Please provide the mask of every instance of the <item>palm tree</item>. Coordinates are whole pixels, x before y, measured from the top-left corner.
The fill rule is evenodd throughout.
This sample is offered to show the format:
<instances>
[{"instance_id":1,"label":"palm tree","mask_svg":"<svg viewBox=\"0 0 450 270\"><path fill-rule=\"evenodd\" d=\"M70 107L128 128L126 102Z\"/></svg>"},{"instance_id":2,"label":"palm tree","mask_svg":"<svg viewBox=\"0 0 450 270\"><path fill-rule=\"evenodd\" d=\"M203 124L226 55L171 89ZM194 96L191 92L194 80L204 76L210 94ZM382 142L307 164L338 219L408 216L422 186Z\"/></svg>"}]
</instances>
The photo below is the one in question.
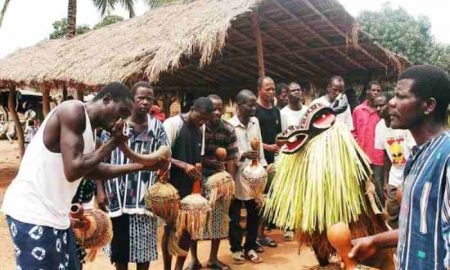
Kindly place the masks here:
<instances>
[{"instance_id":1,"label":"palm tree","mask_svg":"<svg viewBox=\"0 0 450 270\"><path fill-rule=\"evenodd\" d=\"M10 0L5 0L3 7L0 13L0 27L1 29L2 22L4 18L5 14L9 4Z\"/></svg>"},{"instance_id":2,"label":"palm tree","mask_svg":"<svg viewBox=\"0 0 450 270\"><path fill-rule=\"evenodd\" d=\"M102 17L109 10L114 8L116 4L120 3L129 13L130 18L135 16L134 5L134 0L93 0L94 5L96 6L101 13ZM76 32L76 18L77 0L69 0L68 6L67 29L67 38L69 39L75 36Z\"/></svg>"}]
</instances>

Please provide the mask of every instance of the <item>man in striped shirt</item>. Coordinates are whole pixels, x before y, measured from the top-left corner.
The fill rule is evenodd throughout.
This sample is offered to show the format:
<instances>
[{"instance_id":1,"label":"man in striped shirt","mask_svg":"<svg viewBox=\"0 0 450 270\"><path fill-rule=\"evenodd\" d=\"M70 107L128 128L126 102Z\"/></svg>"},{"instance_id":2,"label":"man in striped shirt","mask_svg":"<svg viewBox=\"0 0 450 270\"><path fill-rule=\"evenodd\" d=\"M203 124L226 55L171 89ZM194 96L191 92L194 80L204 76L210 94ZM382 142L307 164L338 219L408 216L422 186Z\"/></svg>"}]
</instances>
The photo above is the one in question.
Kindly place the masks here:
<instances>
[{"instance_id":1,"label":"man in striped shirt","mask_svg":"<svg viewBox=\"0 0 450 270\"><path fill-rule=\"evenodd\" d=\"M392 128L410 130L418 146L414 150L405 167L402 199L399 222L399 229L355 240L349 256L362 260L373 255L377 249L397 246L398 264L398 269L450 269L450 142L450 134L445 124L446 112L450 99L450 81L447 73L440 68L424 65L410 67L401 74L395 90L395 97L389 101L389 110Z\"/></svg>"}]
</instances>

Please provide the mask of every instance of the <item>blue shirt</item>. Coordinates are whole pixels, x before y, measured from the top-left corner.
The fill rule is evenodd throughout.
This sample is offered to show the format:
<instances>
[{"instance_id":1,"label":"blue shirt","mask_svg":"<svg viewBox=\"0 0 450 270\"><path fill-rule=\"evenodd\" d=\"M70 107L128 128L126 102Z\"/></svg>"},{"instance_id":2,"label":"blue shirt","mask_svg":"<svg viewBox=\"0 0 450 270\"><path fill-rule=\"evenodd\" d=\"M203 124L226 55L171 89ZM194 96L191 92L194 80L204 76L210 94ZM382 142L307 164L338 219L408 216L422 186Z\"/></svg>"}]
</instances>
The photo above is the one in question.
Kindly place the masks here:
<instances>
[{"instance_id":1,"label":"blue shirt","mask_svg":"<svg viewBox=\"0 0 450 270\"><path fill-rule=\"evenodd\" d=\"M137 172L126 174L113 179L110 179L104 182L105 190L108 199L110 216L115 217L122 215L122 213L133 214L150 214L145 207L144 196L149 186L154 184L156 177L156 171L141 170ZM128 146L137 153L142 154L148 154L153 152L163 145L169 145L166 133L162 124L159 120L148 114L148 125L147 130L139 134L130 128L130 134L128 142ZM117 147L110 155L109 163L116 165L132 163ZM103 142L109 141L109 133L103 132L101 138Z\"/></svg>"},{"instance_id":2,"label":"blue shirt","mask_svg":"<svg viewBox=\"0 0 450 270\"><path fill-rule=\"evenodd\" d=\"M414 150L405 168L405 180L403 184L403 195L399 220L399 240L397 249L398 261L398 269L450 269L450 259L449 255L450 247L450 187L449 178L450 132L447 131Z\"/></svg>"}]
</instances>

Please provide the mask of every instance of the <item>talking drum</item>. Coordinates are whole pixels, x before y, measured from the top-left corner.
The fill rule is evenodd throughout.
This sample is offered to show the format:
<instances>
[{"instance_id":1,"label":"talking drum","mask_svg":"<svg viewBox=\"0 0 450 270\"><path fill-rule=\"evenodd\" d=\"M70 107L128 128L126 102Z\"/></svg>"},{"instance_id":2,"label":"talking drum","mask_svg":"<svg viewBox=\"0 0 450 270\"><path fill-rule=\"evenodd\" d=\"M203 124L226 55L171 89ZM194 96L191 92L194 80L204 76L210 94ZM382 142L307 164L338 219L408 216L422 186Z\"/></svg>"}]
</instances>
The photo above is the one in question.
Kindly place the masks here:
<instances>
[{"instance_id":1,"label":"talking drum","mask_svg":"<svg viewBox=\"0 0 450 270\"><path fill-rule=\"evenodd\" d=\"M204 233L204 229L207 223L208 212L211 211L211 206L209 202L206 198L201 195L201 179L196 179L193 184L192 193L181 200L181 205L180 212L178 216L177 225L177 236L179 237L182 235L183 231L187 231L190 235L192 239L196 240L202 238ZM202 170L201 164L196 164L195 166L198 172L201 174Z\"/></svg>"},{"instance_id":2,"label":"talking drum","mask_svg":"<svg viewBox=\"0 0 450 270\"><path fill-rule=\"evenodd\" d=\"M252 163L246 167L244 169L241 175L242 179L243 187L249 196L253 198L260 198L265 188L267 181L267 172L261 164L256 160L252 160ZM258 152L260 147L260 142L257 138L253 138L250 143L253 150Z\"/></svg>"},{"instance_id":3,"label":"talking drum","mask_svg":"<svg viewBox=\"0 0 450 270\"><path fill-rule=\"evenodd\" d=\"M168 182L168 170L164 171L160 170L158 173L156 183L149 187L144 196L146 208L165 222L171 230L168 239L168 250L171 255L178 256L187 256L186 252L178 246L177 240L174 229L179 214L180 204L180 197L176 188Z\"/></svg>"},{"instance_id":4,"label":"talking drum","mask_svg":"<svg viewBox=\"0 0 450 270\"><path fill-rule=\"evenodd\" d=\"M168 224L175 224L177 218L179 213L180 203L180 197L176 188L168 182L167 171L161 172L161 170L158 174L156 183L149 187L145 195L145 204L148 210L163 220Z\"/></svg>"},{"instance_id":5,"label":"talking drum","mask_svg":"<svg viewBox=\"0 0 450 270\"><path fill-rule=\"evenodd\" d=\"M81 228L74 228L74 233L76 237L78 243L83 247L91 250L87 257L88 261L92 261L95 257L96 251L104 247L109 244L112 239L112 225L109 216L100 210L94 209L84 210L81 204L73 204L71 207L70 216L75 219L79 219L83 222L84 226Z\"/></svg>"},{"instance_id":6,"label":"talking drum","mask_svg":"<svg viewBox=\"0 0 450 270\"><path fill-rule=\"evenodd\" d=\"M216 201L222 199L227 202L231 200L234 194L234 182L232 176L226 171L222 170L222 171L216 173L208 177L207 181L204 186L205 192L208 198L211 205L214 205ZM215 155L217 159L222 162L225 162L226 157L228 152L223 148L218 147L216 150Z\"/></svg>"}]
</instances>

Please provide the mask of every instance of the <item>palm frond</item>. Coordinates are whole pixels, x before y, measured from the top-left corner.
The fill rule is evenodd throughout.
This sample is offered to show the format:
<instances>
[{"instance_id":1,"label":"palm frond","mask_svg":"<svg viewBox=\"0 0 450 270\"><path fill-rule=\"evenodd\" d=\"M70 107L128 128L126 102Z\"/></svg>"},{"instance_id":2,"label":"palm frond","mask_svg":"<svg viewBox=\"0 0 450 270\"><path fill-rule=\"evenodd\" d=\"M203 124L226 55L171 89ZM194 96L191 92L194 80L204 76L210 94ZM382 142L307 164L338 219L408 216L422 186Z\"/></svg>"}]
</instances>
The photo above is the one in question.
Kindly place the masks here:
<instances>
[{"instance_id":1,"label":"palm frond","mask_svg":"<svg viewBox=\"0 0 450 270\"><path fill-rule=\"evenodd\" d=\"M106 14L107 10L112 9L114 9L114 6L117 2L117 0L93 0L94 5L97 7L100 12L102 16Z\"/></svg>"},{"instance_id":2,"label":"palm frond","mask_svg":"<svg viewBox=\"0 0 450 270\"><path fill-rule=\"evenodd\" d=\"M135 16L134 5L134 0L120 0L121 5L129 12L129 17L131 18Z\"/></svg>"}]
</instances>

